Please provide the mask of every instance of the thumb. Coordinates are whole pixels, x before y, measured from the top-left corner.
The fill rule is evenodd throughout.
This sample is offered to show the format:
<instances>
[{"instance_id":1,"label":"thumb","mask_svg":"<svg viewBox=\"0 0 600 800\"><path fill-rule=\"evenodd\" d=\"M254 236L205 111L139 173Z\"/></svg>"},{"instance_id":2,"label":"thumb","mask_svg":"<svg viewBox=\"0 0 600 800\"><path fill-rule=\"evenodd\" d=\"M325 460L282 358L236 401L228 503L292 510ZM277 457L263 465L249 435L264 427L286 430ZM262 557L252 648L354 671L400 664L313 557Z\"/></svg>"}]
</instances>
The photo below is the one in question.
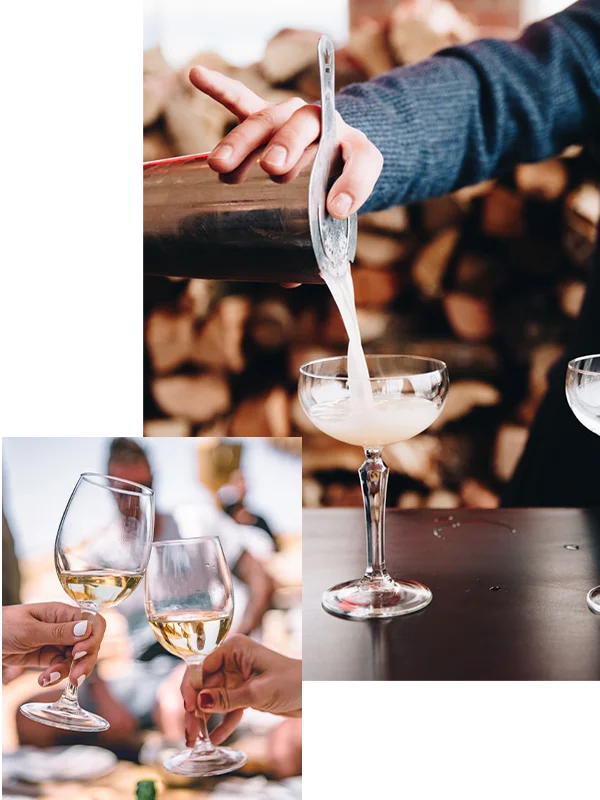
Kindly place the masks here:
<instances>
[{"instance_id":1,"label":"thumb","mask_svg":"<svg viewBox=\"0 0 600 800\"><path fill-rule=\"evenodd\" d=\"M229 689L222 687L216 687L202 690L198 696L198 707L202 712L217 713L226 713L238 709L242 709L251 707L253 702L252 681L250 681L235 689Z\"/></svg>"},{"instance_id":2,"label":"thumb","mask_svg":"<svg viewBox=\"0 0 600 800\"><path fill-rule=\"evenodd\" d=\"M81 620L62 623L54 622L37 622L31 633L31 642L32 647L42 647L47 645L62 646L70 646L74 645L78 642L84 640L90 635L92 628L91 624L86 618Z\"/></svg>"}]
</instances>

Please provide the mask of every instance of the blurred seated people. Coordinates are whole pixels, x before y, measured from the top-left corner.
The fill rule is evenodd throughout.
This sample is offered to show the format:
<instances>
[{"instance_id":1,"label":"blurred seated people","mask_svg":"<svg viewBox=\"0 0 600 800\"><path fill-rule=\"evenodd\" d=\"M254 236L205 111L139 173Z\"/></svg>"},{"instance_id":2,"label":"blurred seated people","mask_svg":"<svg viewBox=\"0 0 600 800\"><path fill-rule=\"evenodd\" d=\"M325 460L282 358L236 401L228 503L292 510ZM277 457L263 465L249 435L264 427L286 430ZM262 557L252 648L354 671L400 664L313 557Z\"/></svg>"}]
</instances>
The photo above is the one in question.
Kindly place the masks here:
<instances>
[{"instance_id":1,"label":"blurred seated people","mask_svg":"<svg viewBox=\"0 0 600 800\"><path fill-rule=\"evenodd\" d=\"M186 729L186 745L193 748L199 729L196 712L223 714L222 719L211 733L211 739L215 746L225 741L239 724L247 707L289 718L270 733L268 750L274 772L282 778L301 774L302 741L301 736L302 694L302 662L279 654L245 636L233 635L205 659L203 666L203 688L199 693L191 685L187 670L181 685L181 693L184 701Z\"/></svg>"},{"instance_id":2,"label":"blurred seated people","mask_svg":"<svg viewBox=\"0 0 600 800\"><path fill-rule=\"evenodd\" d=\"M149 626L145 612L143 580L135 592L120 604L118 611L126 617L134 661L127 672L111 680L104 680L95 672L81 689L80 704L86 709L100 714L109 721L111 728L94 736L95 741L122 756L134 757L139 747L139 732L157 726L168 740L177 741L183 734L183 713L179 698L179 687L182 672L180 659L168 653L157 641ZM239 620L234 620L234 628L240 632L249 633L260 626L264 614L269 606L273 590L273 583L261 564L244 549L238 527L222 512L217 509L211 496L207 501L194 506L204 523L202 528L196 525L186 531L182 530L176 516L158 511L155 517L154 541L162 541L192 536L207 535L206 524L211 523L211 534L220 536L230 568L247 590L248 600ZM133 439L117 438L110 443L107 469L109 475L153 487L153 474L149 459L143 447ZM45 746L76 740L73 734L37 724L18 714L17 725L21 743ZM89 744L91 735L86 734L78 739ZM52 701L51 697L45 696L44 701Z\"/></svg>"},{"instance_id":3,"label":"blurred seated people","mask_svg":"<svg viewBox=\"0 0 600 800\"><path fill-rule=\"evenodd\" d=\"M272 539L275 549L278 549L277 540L267 521L262 517L249 509L246 501L247 493L247 483L242 470L235 470L224 485L218 490L217 495L223 510L238 524L257 528L263 531Z\"/></svg>"}]
</instances>

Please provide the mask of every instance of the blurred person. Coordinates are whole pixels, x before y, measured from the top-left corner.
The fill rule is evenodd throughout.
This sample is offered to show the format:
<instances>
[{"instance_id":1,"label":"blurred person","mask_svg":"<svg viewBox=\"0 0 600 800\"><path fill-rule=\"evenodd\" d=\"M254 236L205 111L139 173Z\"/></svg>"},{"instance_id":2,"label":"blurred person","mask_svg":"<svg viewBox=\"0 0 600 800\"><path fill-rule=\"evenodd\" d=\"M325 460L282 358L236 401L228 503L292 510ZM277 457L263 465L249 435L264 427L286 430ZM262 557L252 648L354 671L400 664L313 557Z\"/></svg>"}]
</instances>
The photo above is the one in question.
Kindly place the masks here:
<instances>
[{"instance_id":1,"label":"blurred person","mask_svg":"<svg viewBox=\"0 0 600 800\"><path fill-rule=\"evenodd\" d=\"M516 41L487 39L448 48L419 63L398 68L365 82L344 87L336 96L338 136L344 162L343 172L327 194L327 209L332 216L342 219L357 211L372 211L442 196L459 188L502 176L520 163L541 161L556 156L571 144L589 144L597 153L600 130L600 3L596 0L580 0L563 11L528 27ZM536 416L524 453L502 500L506 506L595 506L597 498L600 439L577 422L566 401L564 387L567 362L574 357L600 352L600 260L597 248L585 299L563 356L548 374L548 390ZM320 134L320 109L297 98L269 104L240 82L203 67L193 67L189 76L194 86L221 103L241 121L213 150L207 163L218 173L233 172L256 147L266 146L260 158L263 169L274 177L289 173Z\"/></svg>"},{"instance_id":2,"label":"blurred person","mask_svg":"<svg viewBox=\"0 0 600 800\"><path fill-rule=\"evenodd\" d=\"M250 708L290 718L272 731L269 737L269 752L273 769L280 778L301 774L302 661L279 654L245 636L233 635L206 657L203 666L203 689L199 692L192 687L187 670L181 685L181 693L184 702L186 729L186 746L193 747L199 731L197 714L223 714L222 718L211 733L211 740L217 745L225 741L240 723L245 709Z\"/></svg>"},{"instance_id":3,"label":"blurred person","mask_svg":"<svg viewBox=\"0 0 600 800\"><path fill-rule=\"evenodd\" d=\"M119 677L105 681L95 671L81 689L80 704L90 711L101 714L112 725L107 731L94 735L97 742L118 752L130 754L130 750L135 748L139 731L158 726L168 740L176 741L183 734L183 716L179 696L182 669L180 660L165 650L157 641L146 620L143 579L136 591L119 605L118 613L122 613L126 618L134 659L130 669ZM248 633L258 627L269 604L273 589L272 581L260 563L244 550L237 527L222 511L215 521L231 571L248 587L249 599L237 629ZM149 458L143 447L133 439L117 438L110 443L107 465L107 474L152 488L154 477ZM66 735L58 729L45 729L19 714L17 722L21 743L47 746L67 740L73 742L73 734ZM157 511L155 518L154 542L182 538L175 516ZM205 520L217 509L213 504L196 506ZM89 741L88 733L81 741ZM200 529L192 534L200 535Z\"/></svg>"},{"instance_id":4,"label":"blurred person","mask_svg":"<svg viewBox=\"0 0 600 800\"><path fill-rule=\"evenodd\" d=\"M232 473L227 482L218 490L217 495L224 512L239 524L256 528L263 531L270 537L275 550L278 549L277 541L274 533L265 518L251 511L246 504L247 486L245 476L242 470L237 470Z\"/></svg>"},{"instance_id":5,"label":"blurred person","mask_svg":"<svg viewBox=\"0 0 600 800\"><path fill-rule=\"evenodd\" d=\"M21 578L18 559L16 555L14 541L10 528L3 509L2 512L2 605L5 606L17 604L21 603Z\"/></svg>"}]
</instances>

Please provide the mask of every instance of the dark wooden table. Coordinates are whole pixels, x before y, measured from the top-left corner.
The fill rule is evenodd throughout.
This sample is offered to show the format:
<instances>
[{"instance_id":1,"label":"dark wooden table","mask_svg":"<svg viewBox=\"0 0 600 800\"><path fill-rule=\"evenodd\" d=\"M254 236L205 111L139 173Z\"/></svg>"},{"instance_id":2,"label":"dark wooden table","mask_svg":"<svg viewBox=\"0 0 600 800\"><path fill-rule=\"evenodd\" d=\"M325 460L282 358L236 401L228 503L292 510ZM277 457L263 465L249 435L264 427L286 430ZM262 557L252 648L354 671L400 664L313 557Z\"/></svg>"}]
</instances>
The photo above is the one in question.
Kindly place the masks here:
<instances>
[{"instance_id":1,"label":"dark wooden table","mask_svg":"<svg viewBox=\"0 0 600 800\"><path fill-rule=\"evenodd\" d=\"M303 517L303 680L600 680L600 615L591 614L586 605L586 592L600 581L600 510L551 509L469 510L451 512L387 510L387 566L392 575L424 582L433 590L433 602L421 612L387 621L349 621L331 616L320 607L321 592L337 582L361 577L365 566L364 522L361 509L305 509ZM447 518L449 513L455 517L448 523L435 522ZM441 539L433 531L441 527Z\"/></svg>"}]
</instances>

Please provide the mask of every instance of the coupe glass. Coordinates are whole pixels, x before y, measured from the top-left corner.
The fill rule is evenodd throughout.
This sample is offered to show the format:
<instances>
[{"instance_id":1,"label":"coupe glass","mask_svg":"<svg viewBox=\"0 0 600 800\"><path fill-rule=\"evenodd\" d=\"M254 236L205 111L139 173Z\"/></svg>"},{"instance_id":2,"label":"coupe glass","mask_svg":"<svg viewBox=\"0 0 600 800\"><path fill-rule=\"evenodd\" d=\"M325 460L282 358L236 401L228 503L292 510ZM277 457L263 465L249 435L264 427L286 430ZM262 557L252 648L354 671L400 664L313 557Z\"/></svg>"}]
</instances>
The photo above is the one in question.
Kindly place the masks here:
<instances>
[{"instance_id":1,"label":"coupe glass","mask_svg":"<svg viewBox=\"0 0 600 800\"><path fill-rule=\"evenodd\" d=\"M154 634L163 647L186 662L194 688L201 690L203 683L203 664L205 657L216 649L226 636L231 626L234 608L231 575L218 537L206 537L154 543L145 582L146 612ZM203 714L199 719L200 730L196 745L164 761L165 769L180 775L201 777L226 773L241 767L248 759L245 753L226 747L216 747L211 743L207 728L206 718Z\"/></svg>"},{"instance_id":2,"label":"coupe glass","mask_svg":"<svg viewBox=\"0 0 600 800\"><path fill-rule=\"evenodd\" d=\"M568 403L579 422L595 434L600 435L600 354L579 357L569 362L566 379L566 394ZM600 585L590 590L587 596L588 607L594 612L600 614Z\"/></svg>"},{"instance_id":3,"label":"coupe glass","mask_svg":"<svg viewBox=\"0 0 600 800\"><path fill-rule=\"evenodd\" d=\"M55 542L55 566L60 583L65 591L83 610L83 618L92 622L97 612L117 605L134 591L142 579L150 556L154 527L154 493L152 489L133 482L94 473L83 473L75 486L62 517ZM30 719L50 726L73 731L96 732L108 729L110 724L102 717L84 710L78 704L77 687L69 680L63 695L54 703L27 703L20 707L21 712Z\"/></svg>"},{"instance_id":4,"label":"coupe glass","mask_svg":"<svg viewBox=\"0 0 600 800\"><path fill-rule=\"evenodd\" d=\"M300 368L299 395L304 411L317 428L336 439L363 447L367 458L359 470L365 508L367 568L362 578L334 586L324 593L321 603L327 612L349 619L383 618L408 614L422 609L431 602L432 594L429 588L415 581L394 579L387 572L385 562L385 507L388 469L381 456L384 446L411 438L430 426L442 410L449 386L447 366L440 360L400 355L366 356L373 398L372 406L367 407L350 397L347 357L336 357L310 362Z\"/></svg>"}]
</instances>

